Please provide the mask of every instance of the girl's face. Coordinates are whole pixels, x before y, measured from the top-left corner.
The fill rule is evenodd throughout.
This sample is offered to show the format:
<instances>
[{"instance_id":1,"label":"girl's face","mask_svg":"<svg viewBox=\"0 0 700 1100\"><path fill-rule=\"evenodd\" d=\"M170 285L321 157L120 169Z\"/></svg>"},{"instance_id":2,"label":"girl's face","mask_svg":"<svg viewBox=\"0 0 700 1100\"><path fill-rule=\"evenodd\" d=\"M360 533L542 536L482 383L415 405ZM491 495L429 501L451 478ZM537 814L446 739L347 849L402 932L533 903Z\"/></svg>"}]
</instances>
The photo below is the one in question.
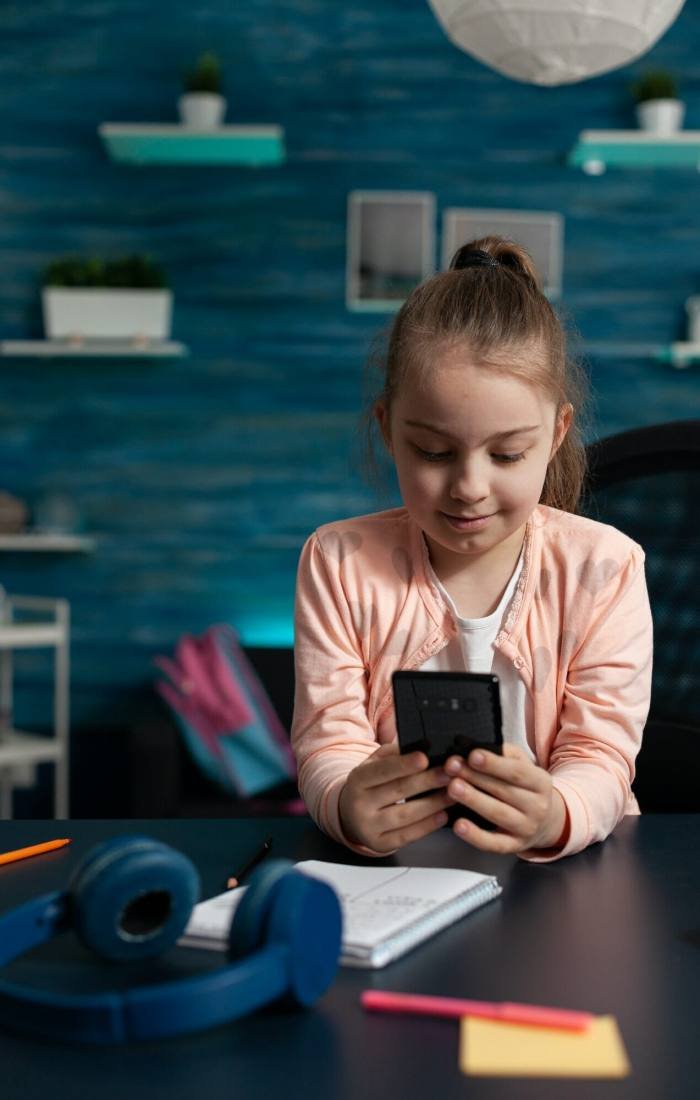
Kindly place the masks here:
<instances>
[{"instance_id":1,"label":"girl's face","mask_svg":"<svg viewBox=\"0 0 700 1100\"><path fill-rule=\"evenodd\" d=\"M422 385L407 377L392 404L390 417L381 403L375 411L387 446L394 460L404 506L426 535L434 566L457 567L465 557L481 556L507 542L520 544L527 519L539 501L549 461L564 438L571 421L571 405L563 406L557 419L555 403L542 391L513 376L475 365L467 348L452 347L440 354Z\"/></svg>"}]
</instances>

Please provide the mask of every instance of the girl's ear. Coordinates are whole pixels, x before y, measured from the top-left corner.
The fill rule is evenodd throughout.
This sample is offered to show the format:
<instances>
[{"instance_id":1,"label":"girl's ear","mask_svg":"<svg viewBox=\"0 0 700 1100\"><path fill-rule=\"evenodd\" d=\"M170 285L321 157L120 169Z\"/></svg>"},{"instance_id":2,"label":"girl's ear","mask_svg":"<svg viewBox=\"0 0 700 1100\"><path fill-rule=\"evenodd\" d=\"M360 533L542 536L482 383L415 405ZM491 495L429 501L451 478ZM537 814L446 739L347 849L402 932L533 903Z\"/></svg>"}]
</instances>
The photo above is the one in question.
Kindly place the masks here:
<instances>
[{"instance_id":1,"label":"girl's ear","mask_svg":"<svg viewBox=\"0 0 700 1100\"><path fill-rule=\"evenodd\" d=\"M393 456L390 428L390 419L387 407L384 401L380 399L376 401L373 412L376 419L385 445L389 453Z\"/></svg>"},{"instance_id":2,"label":"girl's ear","mask_svg":"<svg viewBox=\"0 0 700 1100\"><path fill-rule=\"evenodd\" d=\"M571 425L573 417L573 407L570 403L566 403L559 409L555 426L554 435L549 462L554 456L561 445Z\"/></svg>"}]
</instances>

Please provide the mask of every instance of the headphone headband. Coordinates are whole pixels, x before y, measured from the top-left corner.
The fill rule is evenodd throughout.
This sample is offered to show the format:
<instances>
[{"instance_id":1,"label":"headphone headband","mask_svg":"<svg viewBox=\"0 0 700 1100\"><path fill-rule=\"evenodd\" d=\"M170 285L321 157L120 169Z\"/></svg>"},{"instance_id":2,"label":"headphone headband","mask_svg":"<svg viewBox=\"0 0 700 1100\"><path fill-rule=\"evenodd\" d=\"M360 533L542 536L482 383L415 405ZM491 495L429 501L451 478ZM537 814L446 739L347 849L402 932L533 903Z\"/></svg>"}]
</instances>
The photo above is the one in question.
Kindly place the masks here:
<instances>
[{"instance_id":1,"label":"headphone headband","mask_svg":"<svg viewBox=\"0 0 700 1100\"><path fill-rule=\"evenodd\" d=\"M238 923L247 947L239 961L195 977L91 995L59 994L0 981L0 1024L14 1030L60 1039L99 1043L117 1043L132 1039L151 1039L197 1031L233 1020L289 993L296 1004L309 1005L327 989L336 974L340 952L341 922L339 899L328 885L294 870L291 861L276 860L254 874L231 924L230 943L235 955ZM73 878L69 891L44 894L0 917L0 966L72 927L95 950L111 959L144 958L144 941L154 941L162 951L176 942L190 916L191 905L183 917L177 891L190 894L196 871L181 853L149 838L122 838L92 850ZM173 893L173 905L163 912L164 923L151 934L118 936L125 912L124 899L138 903L143 897L143 856L150 863L162 864L161 871ZM90 941L97 920L106 922L96 943ZM115 929L120 953L114 953ZM157 892L162 881L155 879Z\"/></svg>"},{"instance_id":2,"label":"headphone headband","mask_svg":"<svg viewBox=\"0 0 700 1100\"><path fill-rule=\"evenodd\" d=\"M70 927L68 915L68 893L55 891L38 897L8 912L0 918L0 966L4 966L27 951L48 941L56 934Z\"/></svg>"}]
</instances>

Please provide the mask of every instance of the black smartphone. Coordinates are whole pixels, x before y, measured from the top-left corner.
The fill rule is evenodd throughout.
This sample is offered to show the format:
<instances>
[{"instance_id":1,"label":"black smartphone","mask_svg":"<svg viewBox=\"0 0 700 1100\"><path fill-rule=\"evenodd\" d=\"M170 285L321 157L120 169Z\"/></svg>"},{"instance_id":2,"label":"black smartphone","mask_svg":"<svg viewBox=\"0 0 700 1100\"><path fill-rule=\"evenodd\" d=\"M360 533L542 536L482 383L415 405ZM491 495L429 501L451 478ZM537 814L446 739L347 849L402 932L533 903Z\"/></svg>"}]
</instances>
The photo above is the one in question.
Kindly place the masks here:
<instances>
[{"instance_id":1,"label":"black smartphone","mask_svg":"<svg viewBox=\"0 0 700 1100\"><path fill-rule=\"evenodd\" d=\"M398 671L393 674L392 681L399 746L401 754L421 750L428 756L431 767L443 764L449 756L456 754L466 758L471 750L478 747L500 754L503 748L499 678L492 673ZM447 808L449 827L460 817L467 817L482 828L492 831L497 827L478 814L459 804ZM411 797L426 797L421 794Z\"/></svg>"}]
</instances>

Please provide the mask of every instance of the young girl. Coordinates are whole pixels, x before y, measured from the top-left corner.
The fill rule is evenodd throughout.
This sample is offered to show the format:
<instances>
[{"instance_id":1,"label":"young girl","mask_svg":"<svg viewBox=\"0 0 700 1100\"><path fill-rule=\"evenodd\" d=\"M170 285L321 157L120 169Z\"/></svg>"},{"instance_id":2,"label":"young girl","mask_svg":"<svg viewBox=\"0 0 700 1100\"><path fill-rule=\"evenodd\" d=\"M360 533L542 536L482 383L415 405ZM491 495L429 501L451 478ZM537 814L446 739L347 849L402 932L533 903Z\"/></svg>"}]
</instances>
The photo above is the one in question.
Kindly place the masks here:
<instances>
[{"instance_id":1,"label":"young girl","mask_svg":"<svg viewBox=\"0 0 700 1100\"><path fill-rule=\"evenodd\" d=\"M298 762L300 790L314 819L331 837L366 855L384 855L445 825L447 807L459 802L490 821L490 832L461 817L452 825L455 834L478 848L544 861L572 854L607 836L625 814L640 812L630 786L650 699L652 627L641 548L618 530L575 514L586 465L576 424L581 398L580 382L567 360L562 328L541 290L529 255L511 242L492 236L463 246L449 269L416 287L397 315L390 337L383 390L373 410L396 471L404 507L322 526L303 547L298 571L295 630L296 691L292 741ZM390 677L398 669L493 671L500 679L504 743L502 755L476 750L431 769L424 753L398 754Z\"/></svg>"}]
</instances>

